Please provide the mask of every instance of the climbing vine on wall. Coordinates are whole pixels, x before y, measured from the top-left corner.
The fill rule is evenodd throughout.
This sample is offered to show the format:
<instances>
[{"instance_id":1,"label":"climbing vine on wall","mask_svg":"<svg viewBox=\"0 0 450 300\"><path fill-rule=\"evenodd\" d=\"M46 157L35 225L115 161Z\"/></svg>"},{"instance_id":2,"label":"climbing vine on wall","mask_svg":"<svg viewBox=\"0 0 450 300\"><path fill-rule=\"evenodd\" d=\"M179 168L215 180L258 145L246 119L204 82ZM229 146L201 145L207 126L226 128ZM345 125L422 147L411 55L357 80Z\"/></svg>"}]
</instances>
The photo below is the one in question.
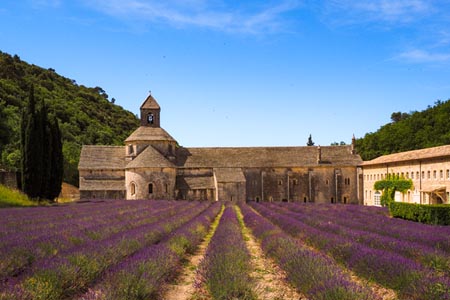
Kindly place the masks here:
<instances>
[{"instance_id":1,"label":"climbing vine on wall","mask_svg":"<svg viewBox=\"0 0 450 300\"><path fill-rule=\"evenodd\" d=\"M394 201L395 192L398 191L404 194L408 190L413 188L413 184L411 179L406 179L397 175L388 174L386 178L375 182L374 187L375 190L382 191L381 202L381 206L386 206L390 203Z\"/></svg>"}]
</instances>

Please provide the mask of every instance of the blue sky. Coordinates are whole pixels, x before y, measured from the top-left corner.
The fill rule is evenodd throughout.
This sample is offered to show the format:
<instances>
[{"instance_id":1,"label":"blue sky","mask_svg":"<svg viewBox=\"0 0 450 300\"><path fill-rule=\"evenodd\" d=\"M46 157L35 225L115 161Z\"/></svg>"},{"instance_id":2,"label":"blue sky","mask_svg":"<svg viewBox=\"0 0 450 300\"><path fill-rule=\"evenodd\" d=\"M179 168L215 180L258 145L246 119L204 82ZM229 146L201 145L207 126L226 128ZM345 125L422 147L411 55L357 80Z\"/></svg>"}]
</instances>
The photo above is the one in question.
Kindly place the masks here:
<instances>
[{"instance_id":1,"label":"blue sky","mask_svg":"<svg viewBox=\"0 0 450 300\"><path fill-rule=\"evenodd\" d=\"M26 61L46 68L53 68L60 74L88 87L100 86L124 108L138 114L139 107L150 91L162 107L162 126L183 146L304 146L310 133L316 145L328 145L333 142L350 142L353 134L359 138L390 121L391 112L422 110L436 101L450 99L450 1L325 0L309 1L294 0L262 1L188 0L70 0L2 0L0 4L0 51L16 54Z\"/></svg>"}]
</instances>

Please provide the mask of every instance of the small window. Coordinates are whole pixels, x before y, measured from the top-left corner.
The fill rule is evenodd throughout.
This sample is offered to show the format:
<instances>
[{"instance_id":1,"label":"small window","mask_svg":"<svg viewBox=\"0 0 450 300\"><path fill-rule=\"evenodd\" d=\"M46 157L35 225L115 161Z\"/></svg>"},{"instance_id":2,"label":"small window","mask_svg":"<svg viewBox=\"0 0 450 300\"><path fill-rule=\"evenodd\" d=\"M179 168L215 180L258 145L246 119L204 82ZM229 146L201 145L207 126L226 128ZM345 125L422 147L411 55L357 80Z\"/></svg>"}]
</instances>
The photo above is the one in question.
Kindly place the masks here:
<instances>
[{"instance_id":1,"label":"small window","mask_svg":"<svg viewBox=\"0 0 450 300\"><path fill-rule=\"evenodd\" d=\"M440 170L439 174L440 172L440 176L439 176L441 180L445 178L444 177L443 170Z\"/></svg>"},{"instance_id":2,"label":"small window","mask_svg":"<svg viewBox=\"0 0 450 300\"><path fill-rule=\"evenodd\" d=\"M437 179L437 172L435 169L433 172L433 179Z\"/></svg>"},{"instance_id":3,"label":"small window","mask_svg":"<svg viewBox=\"0 0 450 300\"><path fill-rule=\"evenodd\" d=\"M450 179L450 171L448 168L446 171L446 178L449 179Z\"/></svg>"},{"instance_id":4,"label":"small window","mask_svg":"<svg viewBox=\"0 0 450 300\"><path fill-rule=\"evenodd\" d=\"M151 182L148 186L148 190L149 194L153 194L153 185Z\"/></svg>"},{"instance_id":5,"label":"small window","mask_svg":"<svg viewBox=\"0 0 450 300\"><path fill-rule=\"evenodd\" d=\"M431 179L431 171L428 171L427 174L427 179Z\"/></svg>"},{"instance_id":6,"label":"small window","mask_svg":"<svg viewBox=\"0 0 450 300\"><path fill-rule=\"evenodd\" d=\"M283 183L283 181L282 180L278 180L278 185L282 185Z\"/></svg>"},{"instance_id":7,"label":"small window","mask_svg":"<svg viewBox=\"0 0 450 300\"><path fill-rule=\"evenodd\" d=\"M411 179L414 179L414 172L411 172Z\"/></svg>"},{"instance_id":8,"label":"small window","mask_svg":"<svg viewBox=\"0 0 450 300\"><path fill-rule=\"evenodd\" d=\"M381 206L381 193L379 192L375 192L374 195L374 205L377 206Z\"/></svg>"},{"instance_id":9,"label":"small window","mask_svg":"<svg viewBox=\"0 0 450 300\"><path fill-rule=\"evenodd\" d=\"M421 175L422 179L425 179L425 170L424 172L423 170Z\"/></svg>"},{"instance_id":10,"label":"small window","mask_svg":"<svg viewBox=\"0 0 450 300\"><path fill-rule=\"evenodd\" d=\"M325 183L327 184L325 185L329 185L329 180L327 179Z\"/></svg>"},{"instance_id":11,"label":"small window","mask_svg":"<svg viewBox=\"0 0 450 300\"><path fill-rule=\"evenodd\" d=\"M298 180L296 179L293 180L293 185L298 185Z\"/></svg>"}]
</instances>

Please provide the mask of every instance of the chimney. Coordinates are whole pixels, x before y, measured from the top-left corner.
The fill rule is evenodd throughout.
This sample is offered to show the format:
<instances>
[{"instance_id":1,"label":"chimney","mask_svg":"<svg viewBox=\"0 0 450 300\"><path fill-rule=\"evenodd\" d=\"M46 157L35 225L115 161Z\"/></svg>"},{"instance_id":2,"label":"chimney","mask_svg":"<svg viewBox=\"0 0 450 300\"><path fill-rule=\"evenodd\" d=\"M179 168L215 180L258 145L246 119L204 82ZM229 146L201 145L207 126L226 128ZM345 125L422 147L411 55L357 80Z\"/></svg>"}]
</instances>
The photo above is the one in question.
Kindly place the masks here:
<instances>
[{"instance_id":1,"label":"chimney","mask_svg":"<svg viewBox=\"0 0 450 300\"><path fill-rule=\"evenodd\" d=\"M352 155L356 154L356 148L355 150L356 140L354 133L353 135L351 145L351 153Z\"/></svg>"},{"instance_id":2,"label":"chimney","mask_svg":"<svg viewBox=\"0 0 450 300\"><path fill-rule=\"evenodd\" d=\"M317 162L319 165L322 161L322 156L320 144L317 148L318 152L317 153Z\"/></svg>"}]
</instances>

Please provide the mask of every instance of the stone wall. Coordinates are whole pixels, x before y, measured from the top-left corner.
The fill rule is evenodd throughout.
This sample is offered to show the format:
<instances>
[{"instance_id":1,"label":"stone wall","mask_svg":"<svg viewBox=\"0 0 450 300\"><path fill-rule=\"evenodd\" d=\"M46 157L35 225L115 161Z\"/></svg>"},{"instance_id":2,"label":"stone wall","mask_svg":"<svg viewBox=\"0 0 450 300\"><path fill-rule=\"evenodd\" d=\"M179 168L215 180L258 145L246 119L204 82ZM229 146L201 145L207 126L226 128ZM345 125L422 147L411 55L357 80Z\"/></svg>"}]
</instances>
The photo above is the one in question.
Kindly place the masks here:
<instances>
[{"instance_id":1,"label":"stone wall","mask_svg":"<svg viewBox=\"0 0 450 300\"><path fill-rule=\"evenodd\" d=\"M156 199L160 200L165 199L169 200L175 198L176 169L172 168L142 168L135 170L126 170L126 186L127 192L126 199Z\"/></svg>"},{"instance_id":2,"label":"stone wall","mask_svg":"<svg viewBox=\"0 0 450 300\"><path fill-rule=\"evenodd\" d=\"M20 183L20 173L16 172L12 172L8 171L0 170L0 184L1 184L10 188L14 189L18 189L20 186L19 181Z\"/></svg>"},{"instance_id":3,"label":"stone wall","mask_svg":"<svg viewBox=\"0 0 450 300\"><path fill-rule=\"evenodd\" d=\"M327 167L307 168L283 168L245 169L244 173L247 181L246 186L246 200L255 201L278 201L301 202L332 203L358 203L357 180L356 167L349 167L339 168Z\"/></svg>"}]
</instances>

